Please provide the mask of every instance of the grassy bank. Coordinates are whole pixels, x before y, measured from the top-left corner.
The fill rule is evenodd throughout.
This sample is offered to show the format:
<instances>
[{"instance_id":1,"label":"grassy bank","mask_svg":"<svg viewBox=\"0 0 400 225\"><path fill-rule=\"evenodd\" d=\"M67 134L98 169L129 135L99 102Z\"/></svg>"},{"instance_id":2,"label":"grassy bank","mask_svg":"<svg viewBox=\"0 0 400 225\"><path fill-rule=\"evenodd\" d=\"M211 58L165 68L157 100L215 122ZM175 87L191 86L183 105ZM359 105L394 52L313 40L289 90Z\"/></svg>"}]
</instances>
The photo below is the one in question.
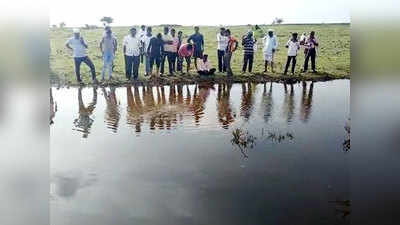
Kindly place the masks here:
<instances>
[{"instance_id":1,"label":"grassy bank","mask_svg":"<svg viewBox=\"0 0 400 225\"><path fill-rule=\"evenodd\" d=\"M326 80L350 77L350 25L346 24L322 24L320 25L280 25L271 27L275 30L279 43L278 50L275 57L276 72L263 74L264 66L261 42L258 46L258 50L255 54L255 59L253 67L254 74L249 74L241 75L241 71L243 56L241 48L234 54L232 61L232 68L235 74L231 81L237 82L246 81L286 80L293 78L282 75L284 65L286 61L287 53L285 45L290 36L290 32L298 32L299 34L313 30L315 31L320 44L317 55L317 74L306 73L300 75L300 70L304 60L304 56L301 49L297 60L295 80ZM75 85L76 81L73 62L70 52L64 47L65 41L72 36L71 29L50 29L50 45L51 49L50 56L50 80L54 82L59 82L70 85ZM103 29L95 29L91 30L81 30L82 34L89 46L88 50L88 54L95 65L97 76L99 80L102 64L101 53L98 46L103 33ZM113 74L114 80L108 83L116 85L125 83L124 67L124 63L122 51L122 38L128 33L129 27L113 27L113 31L119 43L117 54L114 62L115 66ZM208 26L199 28L205 39L205 54L209 54L209 59L213 67L217 67L216 44L216 34L220 28ZM155 82L165 83L178 82L192 83L204 79L199 77L194 70L194 66L192 62L192 67L191 76L179 76L172 78L163 78ZM231 26L230 28L234 36L239 39L250 28L247 26ZM89 69L83 63L81 67L82 78L85 83L90 83ZM194 32L192 27L175 27L177 31L182 30L185 38ZM139 82L144 83L153 81L148 78L143 76L144 72L144 67L141 63L139 75ZM206 80L226 80L226 75L218 73L213 77ZM162 27L153 27L153 35L162 31ZM265 29L270 27L263 27Z\"/></svg>"}]
</instances>

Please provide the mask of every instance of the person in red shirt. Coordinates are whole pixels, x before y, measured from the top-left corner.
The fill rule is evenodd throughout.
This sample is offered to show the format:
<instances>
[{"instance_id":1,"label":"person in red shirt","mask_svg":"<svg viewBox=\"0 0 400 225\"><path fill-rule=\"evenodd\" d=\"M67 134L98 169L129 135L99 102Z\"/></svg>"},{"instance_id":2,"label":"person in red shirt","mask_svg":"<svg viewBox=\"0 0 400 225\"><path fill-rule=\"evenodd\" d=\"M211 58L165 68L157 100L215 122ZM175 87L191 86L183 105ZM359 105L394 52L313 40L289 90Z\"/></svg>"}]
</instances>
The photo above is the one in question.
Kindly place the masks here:
<instances>
[{"instance_id":1,"label":"person in red shirt","mask_svg":"<svg viewBox=\"0 0 400 225\"><path fill-rule=\"evenodd\" d=\"M238 42L232 35L231 37L231 33L229 29L228 28L225 32L226 36L228 36L228 43L225 55L224 57L225 61L226 68L227 74L229 77L233 75L232 69L230 64L233 52L236 51L236 50L238 46Z\"/></svg>"},{"instance_id":2,"label":"person in red shirt","mask_svg":"<svg viewBox=\"0 0 400 225\"><path fill-rule=\"evenodd\" d=\"M194 51L193 44L189 43L181 45L178 51L178 55L180 59L180 61L183 61L183 58L185 58L187 65L187 74L191 74L189 73L190 69L191 57L193 54L193 49ZM179 67L181 74L184 74L182 66Z\"/></svg>"}]
</instances>

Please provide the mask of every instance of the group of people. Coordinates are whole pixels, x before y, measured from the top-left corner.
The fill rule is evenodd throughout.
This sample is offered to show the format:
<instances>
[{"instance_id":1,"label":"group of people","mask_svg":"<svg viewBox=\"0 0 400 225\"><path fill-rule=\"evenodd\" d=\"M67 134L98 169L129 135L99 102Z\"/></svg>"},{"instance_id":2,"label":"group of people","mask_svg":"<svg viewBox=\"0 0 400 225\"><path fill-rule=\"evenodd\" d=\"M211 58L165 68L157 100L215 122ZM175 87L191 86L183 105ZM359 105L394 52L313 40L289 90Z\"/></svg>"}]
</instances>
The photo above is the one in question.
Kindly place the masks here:
<instances>
[{"instance_id":1,"label":"group of people","mask_svg":"<svg viewBox=\"0 0 400 225\"><path fill-rule=\"evenodd\" d=\"M173 76L177 71L184 75L183 68L183 63L186 62L186 73L189 74L192 57L194 60L194 65L199 75L213 75L217 70L211 67L207 54L204 54L204 37L200 32L199 26L194 27L194 33L188 37L186 42L183 41L183 33L167 26L164 27L163 32L153 36L152 28L142 25L138 31L133 27L129 29L129 34L124 37L122 43L123 52L125 63L125 74L127 79L133 81L138 79L140 62L144 64L145 76L163 76L165 71L165 64L168 63L168 76ZM274 56L278 46L278 40L273 30L269 29L266 34L257 24L253 30L249 30L247 34L242 36L243 62L242 72L252 72L255 51L257 50L257 38L262 39L263 45L263 55L265 63L265 68L264 72L268 72L268 64L274 73ZM291 71L294 74L297 53L301 46L304 46L305 58L303 72L307 71L309 59L311 58L312 71L315 72L316 47L319 46L313 30L308 37L304 32L299 41L297 33L292 33L292 37L288 41L285 47L288 48L287 57L284 73L286 76L290 64L292 64ZM233 75L231 64L232 55L239 48L239 43L237 39L232 36L230 29L220 28L220 32L217 35L217 47L218 69L220 73L226 72L229 77ZM78 82L82 82L80 72L80 66L83 61L90 69L93 83L97 82L95 68L93 63L87 55L86 50L88 46L80 33L79 29L74 28L73 31L74 35L66 41L66 47L71 50L75 65L75 71ZM99 47L102 54L103 62L101 77L103 82L105 78L105 74L108 69L108 79L112 79L113 63L118 45L117 40L110 27L106 27L101 39ZM152 73L155 65L156 72Z\"/></svg>"}]
</instances>

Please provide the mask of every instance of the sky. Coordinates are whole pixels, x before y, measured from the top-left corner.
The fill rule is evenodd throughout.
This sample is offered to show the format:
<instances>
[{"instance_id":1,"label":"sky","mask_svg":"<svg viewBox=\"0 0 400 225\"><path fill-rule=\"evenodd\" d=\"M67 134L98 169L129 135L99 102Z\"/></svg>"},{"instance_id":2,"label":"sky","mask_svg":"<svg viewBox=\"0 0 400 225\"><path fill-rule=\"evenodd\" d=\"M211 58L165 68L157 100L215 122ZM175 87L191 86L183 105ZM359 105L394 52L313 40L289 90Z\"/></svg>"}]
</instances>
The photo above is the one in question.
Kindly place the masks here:
<instances>
[{"instance_id":1,"label":"sky","mask_svg":"<svg viewBox=\"0 0 400 225\"><path fill-rule=\"evenodd\" d=\"M86 24L95 25L101 25L100 19L104 16L111 16L114 20L113 26L126 26L143 24L150 25L168 24L191 25L233 25L256 24L270 24L275 17L283 18L284 23L327 23L350 22L350 6L347 0L324 1L318 0L297 0L293 1L283 0L247 0L245 5L243 1L225 0L148 0L139 0L130 1L122 0L102 1L74 0L59 0L55 1L49 1L50 21L50 25L57 24L64 21L68 27L80 27Z\"/></svg>"}]
</instances>

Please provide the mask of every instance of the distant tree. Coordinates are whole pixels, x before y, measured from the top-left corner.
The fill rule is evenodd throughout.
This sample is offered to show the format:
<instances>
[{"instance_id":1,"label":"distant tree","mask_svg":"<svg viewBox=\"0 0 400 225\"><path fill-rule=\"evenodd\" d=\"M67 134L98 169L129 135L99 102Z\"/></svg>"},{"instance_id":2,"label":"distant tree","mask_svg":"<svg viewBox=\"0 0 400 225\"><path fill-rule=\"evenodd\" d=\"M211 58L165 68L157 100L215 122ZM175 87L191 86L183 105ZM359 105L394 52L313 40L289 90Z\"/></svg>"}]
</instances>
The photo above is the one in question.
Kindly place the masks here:
<instances>
[{"instance_id":1,"label":"distant tree","mask_svg":"<svg viewBox=\"0 0 400 225\"><path fill-rule=\"evenodd\" d=\"M59 28L63 29L66 25L66 23L65 22L61 22L59 25Z\"/></svg>"},{"instance_id":2,"label":"distant tree","mask_svg":"<svg viewBox=\"0 0 400 225\"><path fill-rule=\"evenodd\" d=\"M52 27L54 29L58 28L57 27L57 25L53 24Z\"/></svg>"},{"instance_id":3,"label":"distant tree","mask_svg":"<svg viewBox=\"0 0 400 225\"><path fill-rule=\"evenodd\" d=\"M100 21L103 22L104 26L108 25L112 23L113 23L113 18L111 17L102 17Z\"/></svg>"},{"instance_id":4,"label":"distant tree","mask_svg":"<svg viewBox=\"0 0 400 225\"><path fill-rule=\"evenodd\" d=\"M96 25L85 24L84 29L88 29L86 30L92 29L96 29L99 27Z\"/></svg>"},{"instance_id":5,"label":"distant tree","mask_svg":"<svg viewBox=\"0 0 400 225\"><path fill-rule=\"evenodd\" d=\"M278 24L284 23L282 22L285 21L281 18L276 17L273 21L272 23L273 25Z\"/></svg>"}]
</instances>

